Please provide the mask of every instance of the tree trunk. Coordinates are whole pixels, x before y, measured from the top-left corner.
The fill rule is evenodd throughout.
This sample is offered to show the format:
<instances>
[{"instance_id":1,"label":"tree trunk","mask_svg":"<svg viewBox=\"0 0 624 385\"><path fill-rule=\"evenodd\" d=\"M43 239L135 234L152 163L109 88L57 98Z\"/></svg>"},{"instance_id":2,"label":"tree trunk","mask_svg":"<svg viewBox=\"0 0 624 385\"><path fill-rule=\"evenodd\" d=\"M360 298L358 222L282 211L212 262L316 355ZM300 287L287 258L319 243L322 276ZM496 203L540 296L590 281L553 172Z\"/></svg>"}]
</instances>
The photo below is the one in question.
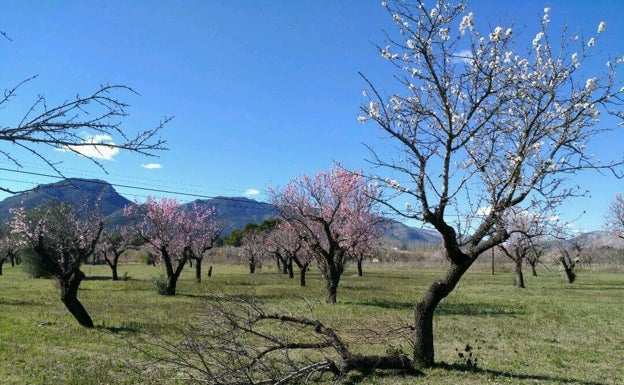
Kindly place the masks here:
<instances>
[{"instance_id":1,"label":"tree trunk","mask_svg":"<svg viewBox=\"0 0 624 385\"><path fill-rule=\"evenodd\" d=\"M564 268L568 282L568 283L572 283L576 280L576 275L574 271L575 263L571 261L564 257L563 257L559 259Z\"/></svg>"},{"instance_id":2,"label":"tree trunk","mask_svg":"<svg viewBox=\"0 0 624 385\"><path fill-rule=\"evenodd\" d=\"M302 287L306 286L306 276L307 266L303 266L305 267L300 268L300 274L299 272L300 280L300 286Z\"/></svg>"},{"instance_id":3,"label":"tree trunk","mask_svg":"<svg viewBox=\"0 0 624 385\"><path fill-rule=\"evenodd\" d=\"M249 260L249 270L250 274L254 274L256 269L256 265L254 257Z\"/></svg>"},{"instance_id":4,"label":"tree trunk","mask_svg":"<svg viewBox=\"0 0 624 385\"><path fill-rule=\"evenodd\" d=\"M112 279L113 281L117 281L118 279L118 275L117 266L116 264L111 266L112 274Z\"/></svg>"},{"instance_id":5,"label":"tree trunk","mask_svg":"<svg viewBox=\"0 0 624 385\"><path fill-rule=\"evenodd\" d=\"M3 267L4 259L0 260L0 275L3 275Z\"/></svg>"},{"instance_id":6,"label":"tree trunk","mask_svg":"<svg viewBox=\"0 0 624 385\"><path fill-rule=\"evenodd\" d=\"M167 253L167 258L163 258L165 263L166 270L167 276L167 281L166 286L164 290L161 294L169 296L172 296L176 294L176 289L177 281L188 259L185 258L178 261L178 264L175 270L173 268L172 262Z\"/></svg>"},{"instance_id":7,"label":"tree trunk","mask_svg":"<svg viewBox=\"0 0 624 385\"><path fill-rule=\"evenodd\" d=\"M334 266L330 266L325 274L326 286L326 304L333 304L337 302L337 290L341 276L341 272Z\"/></svg>"},{"instance_id":8,"label":"tree trunk","mask_svg":"<svg viewBox=\"0 0 624 385\"><path fill-rule=\"evenodd\" d=\"M288 275L290 279L293 279L294 277L293 264L293 260L291 257L289 260L288 258L288 262L287 266L288 270Z\"/></svg>"},{"instance_id":9,"label":"tree trunk","mask_svg":"<svg viewBox=\"0 0 624 385\"><path fill-rule=\"evenodd\" d=\"M522 267L522 260L520 259L515 261L515 278L514 283L515 281L515 286L521 288L525 288L524 280L523 276Z\"/></svg>"},{"instance_id":10,"label":"tree trunk","mask_svg":"<svg viewBox=\"0 0 624 385\"><path fill-rule=\"evenodd\" d=\"M197 283L201 283L201 279L202 259L198 259L200 258L196 259L195 270L195 278Z\"/></svg>"},{"instance_id":11,"label":"tree trunk","mask_svg":"<svg viewBox=\"0 0 624 385\"><path fill-rule=\"evenodd\" d=\"M426 368L434 366L434 345L433 318L435 310L441 301L452 292L458 282L474 261L474 258L467 257L463 264L453 262L446 275L443 279L432 283L428 289L422 301L416 304L414 308L414 326L415 330L414 339L414 363L417 367Z\"/></svg>"},{"instance_id":12,"label":"tree trunk","mask_svg":"<svg viewBox=\"0 0 624 385\"><path fill-rule=\"evenodd\" d=\"M529 264L531 265L532 276L535 277L537 277L536 264L534 263Z\"/></svg>"},{"instance_id":13,"label":"tree trunk","mask_svg":"<svg viewBox=\"0 0 624 385\"><path fill-rule=\"evenodd\" d=\"M358 258L357 261L357 273L359 277L361 277L363 276L362 267L362 262L363 262L362 258Z\"/></svg>"},{"instance_id":14,"label":"tree trunk","mask_svg":"<svg viewBox=\"0 0 624 385\"><path fill-rule=\"evenodd\" d=\"M213 267L211 265L208 270L207 276L210 277L212 276L212 271Z\"/></svg>"},{"instance_id":15,"label":"tree trunk","mask_svg":"<svg viewBox=\"0 0 624 385\"><path fill-rule=\"evenodd\" d=\"M85 275L81 270L77 269L67 277L60 277L59 282L61 290L61 299L65 306L79 323L82 326L89 328L94 327L93 321L83 306L77 298L78 289L80 284L85 277Z\"/></svg>"}]
</instances>

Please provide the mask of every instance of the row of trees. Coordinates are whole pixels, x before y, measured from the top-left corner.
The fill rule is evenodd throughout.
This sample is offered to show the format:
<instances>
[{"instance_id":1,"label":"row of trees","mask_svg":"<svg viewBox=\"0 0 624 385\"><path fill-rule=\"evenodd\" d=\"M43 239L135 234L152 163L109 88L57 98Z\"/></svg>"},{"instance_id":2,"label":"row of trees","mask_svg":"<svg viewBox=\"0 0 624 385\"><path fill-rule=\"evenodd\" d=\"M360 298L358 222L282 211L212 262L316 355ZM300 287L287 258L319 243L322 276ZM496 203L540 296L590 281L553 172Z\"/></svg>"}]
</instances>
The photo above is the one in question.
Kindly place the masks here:
<instances>
[{"instance_id":1,"label":"row of trees","mask_svg":"<svg viewBox=\"0 0 624 385\"><path fill-rule=\"evenodd\" d=\"M95 253L101 253L112 270L113 280L118 279L117 266L120 257L128 248L140 246L159 259L167 275L158 292L165 295L175 295L178 278L187 263L195 263L196 280L201 281L201 265L206 253L214 247L221 234L222 225L216 218L215 209L195 202L189 206L182 206L174 199L156 199L149 196L145 203L129 205L123 211L130 224L118 228L107 229L96 207L85 204L78 208L63 204L39 207L29 213L23 208L12 210L11 235L2 236L3 255L17 254L17 247L30 250L40 259L39 263L51 275L58 279L61 289L61 300L81 325L92 328L93 322L77 298L78 288L85 275L79 268ZM336 168L310 177L296 178L282 190L272 189L273 200L280 213L280 218L249 229L242 238L240 247L253 273L262 253L271 255L293 276L293 263L299 267L301 284L305 286L305 273L312 261L316 261L326 281L328 303L336 303L338 285L346 262L350 257L360 261L369 251L383 230L381 218L375 210L375 197L379 195L377 189L366 183L363 175Z\"/></svg>"}]
</instances>

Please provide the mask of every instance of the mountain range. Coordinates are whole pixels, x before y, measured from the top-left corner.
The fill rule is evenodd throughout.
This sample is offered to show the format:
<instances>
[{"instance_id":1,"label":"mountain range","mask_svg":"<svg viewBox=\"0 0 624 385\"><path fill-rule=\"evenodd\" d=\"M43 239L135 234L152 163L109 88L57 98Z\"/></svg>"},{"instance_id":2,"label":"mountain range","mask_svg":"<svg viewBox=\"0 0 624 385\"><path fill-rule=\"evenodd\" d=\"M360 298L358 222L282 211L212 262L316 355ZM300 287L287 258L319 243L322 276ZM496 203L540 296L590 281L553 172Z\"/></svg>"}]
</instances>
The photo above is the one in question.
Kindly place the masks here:
<instances>
[{"instance_id":1,"label":"mountain range","mask_svg":"<svg viewBox=\"0 0 624 385\"><path fill-rule=\"evenodd\" d=\"M54 183L40 185L28 192L17 194L0 201L0 222L8 222L11 216L10 209L23 206L28 210L40 205L55 203L65 203L73 205L88 204L93 205L99 197L100 207L107 223L120 223L124 220L123 208L133 202L117 193L113 185L103 180L71 178ZM189 205L193 203L215 207L217 216L225 225L224 234L228 234L231 230L243 228L248 222L259 223L267 219L275 218L278 214L276 208L270 204L243 197L215 197L210 199L198 200L184 205ZM405 249L414 249L420 247L438 245L441 237L434 231L419 229L407 226L400 222L389 219L384 238L384 243L394 247Z\"/></svg>"}]
</instances>

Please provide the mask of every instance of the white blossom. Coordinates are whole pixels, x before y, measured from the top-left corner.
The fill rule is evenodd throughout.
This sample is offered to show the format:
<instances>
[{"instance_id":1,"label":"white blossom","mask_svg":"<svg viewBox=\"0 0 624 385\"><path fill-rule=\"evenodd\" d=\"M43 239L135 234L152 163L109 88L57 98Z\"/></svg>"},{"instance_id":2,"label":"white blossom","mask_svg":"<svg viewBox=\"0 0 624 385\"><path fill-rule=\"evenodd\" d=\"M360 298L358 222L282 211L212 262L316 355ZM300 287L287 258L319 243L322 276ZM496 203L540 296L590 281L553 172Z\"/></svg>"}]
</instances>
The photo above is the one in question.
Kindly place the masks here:
<instances>
[{"instance_id":1,"label":"white blossom","mask_svg":"<svg viewBox=\"0 0 624 385\"><path fill-rule=\"evenodd\" d=\"M546 14L550 13L551 9L550 7L546 7L545 9L544 7L544 13Z\"/></svg>"},{"instance_id":2,"label":"white blossom","mask_svg":"<svg viewBox=\"0 0 624 385\"><path fill-rule=\"evenodd\" d=\"M492 33L490 33L489 37L491 41L496 42L502 41L501 40L503 36L503 31L502 27L498 26L497 26Z\"/></svg>"},{"instance_id":3,"label":"white blossom","mask_svg":"<svg viewBox=\"0 0 624 385\"><path fill-rule=\"evenodd\" d=\"M599 34L603 32L605 30L606 26L606 22L602 21L599 24L598 28L598 32Z\"/></svg>"},{"instance_id":4,"label":"white blossom","mask_svg":"<svg viewBox=\"0 0 624 385\"><path fill-rule=\"evenodd\" d=\"M537 33L532 43L534 47L538 46L539 43L544 36L544 33L542 32L538 32L540 33Z\"/></svg>"},{"instance_id":5,"label":"white blossom","mask_svg":"<svg viewBox=\"0 0 624 385\"><path fill-rule=\"evenodd\" d=\"M368 118L364 116L358 116L357 119L358 122L365 123L367 122Z\"/></svg>"},{"instance_id":6,"label":"white blossom","mask_svg":"<svg viewBox=\"0 0 624 385\"><path fill-rule=\"evenodd\" d=\"M594 88L595 84L596 78L590 78L586 80L585 87L588 90L592 90Z\"/></svg>"},{"instance_id":7,"label":"white blossom","mask_svg":"<svg viewBox=\"0 0 624 385\"><path fill-rule=\"evenodd\" d=\"M370 101L369 106L369 115L372 117L379 117L379 108L378 104L374 101Z\"/></svg>"},{"instance_id":8,"label":"white blossom","mask_svg":"<svg viewBox=\"0 0 624 385\"><path fill-rule=\"evenodd\" d=\"M471 11L469 14L464 16L461 21L459 27L460 34L462 35L465 33L465 29L468 28L471 30L473 29L474 25L473 13Z\"/></svg>"},{"instance_id":9,"label":"white blossom","mask_svg":"<svg viewBox=\"0 0 624 385\"><path fill-rule=\"evenodd\" d=\"M413 40L409 39L406 43L409 49L414 49L416 48L416 44Z\"/></svg>"},{"instance_id":10,"label":"white blossom","mask_svg":"<svg viewBox=\"0 0 624 385\"><path fill-rule=\"evenodd\" d=\"M595 40L593 37L588 41L587 46L590 47L591 47L595 45Z\"/></svg>"}]
</instances>

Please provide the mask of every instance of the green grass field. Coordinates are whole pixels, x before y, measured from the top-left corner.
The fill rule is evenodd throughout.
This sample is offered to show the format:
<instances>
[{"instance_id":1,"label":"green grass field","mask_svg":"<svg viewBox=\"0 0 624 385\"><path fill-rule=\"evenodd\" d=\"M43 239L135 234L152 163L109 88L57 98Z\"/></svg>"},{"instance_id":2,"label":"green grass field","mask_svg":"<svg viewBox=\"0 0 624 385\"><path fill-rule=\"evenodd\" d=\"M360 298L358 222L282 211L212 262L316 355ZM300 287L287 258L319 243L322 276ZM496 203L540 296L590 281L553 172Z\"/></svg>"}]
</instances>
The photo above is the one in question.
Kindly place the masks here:
<instances>
[{"instance_id":1,"label":"green grass field","mask_svg":"<svg viewBox=\"0 0 624 385\"><path fill-rule=\"evenodd\" d=\"M91 330L80 327L63 306L54 280L26 278L20 267L6 266L0 280L0 384L146 384L183 383L172 369L149 361L134 347L151 333L173 339L182 327L206 315L205 304L213 293L245 293L255 296L278 310L300 311L308 301L314 304L314 315L328 326L333 326L355 351L384 354L389 348L409 352L409 340L404 336L379 332L411 324L413 302L420 297L430 282L442 274L442 269L386 266L368 266L360 278L349 270L340 283L337 305L324 305L324 284L314 270L308 274L308 287L300 288L297 279L291 280L266 267L252 277L242 266L215 265L213 276L195 284L192 269L185 270L178 285L178 295L171 297L157 296L151 280L161 272L158 267L138 265L120 265L120 276L127 272L128 280L112 282L108 266L83 266L88 278L81 286L79 297L97 325ZM567 284L563 275L555 271L543 271L539 277L526 276L526 289L513 288L511 272L493 275L485 271L474 270L468 273L457 288L438 308L435 326L436 361L448 364L426 371L426 376L414 377L381 372L365 377L356 372L343 382L350 384L573 384L595 385L624 383L624 273L580 270L577 284ZM476 368L470 371L464 349L471 345Z\"/></svg>"}]
</instances>

